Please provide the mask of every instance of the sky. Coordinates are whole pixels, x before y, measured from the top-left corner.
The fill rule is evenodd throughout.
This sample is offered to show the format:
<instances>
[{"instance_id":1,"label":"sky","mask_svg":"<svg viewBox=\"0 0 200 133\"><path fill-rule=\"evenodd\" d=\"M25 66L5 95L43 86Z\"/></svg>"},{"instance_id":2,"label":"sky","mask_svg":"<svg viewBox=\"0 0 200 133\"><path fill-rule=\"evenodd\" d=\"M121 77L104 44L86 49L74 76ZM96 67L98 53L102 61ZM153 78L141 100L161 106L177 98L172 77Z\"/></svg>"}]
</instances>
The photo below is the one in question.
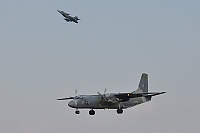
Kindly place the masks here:
<instances>
[{"instance_id":1,"label":"sky","mask_svg":"<svg viewBox=\"0 0 200 133\"><path fill-rule=\"evenodd\" d=\"M52 0L15 0L5 1L1 0L0 5L1 18L0 21L0 100L0 131L6 133L64 133L68 132L73 133L87 133L93 132L97 133L108 132L120 133L123 132L144 132L153 133L157 132L168 133L188 132L199 133L200 129L199 125L200 121L200 106L199 98L200 90L199 86L200 64L200 44L200 0L129 0L124 1L118 0L103 0L99 1L95 0L60 0L56 1ZM96 110L96 114L93 117L88 114L89 109L81 110L80 115L75 115L75 110L67 106L68 101L58 101L55 99L75 95L76 88L79 94L97 94L98 91L102 93L106 87L108 93L115 92L130 92L136 89L138 85L140 77L143 72L149 73L149 91L155 92L166 91L167 93L153 98L150 102L125 110L122 115L118 115L115 110ZM78 24L65 22L62 15L55 10L63 10L69 13L73 16L78 16L81 20Z\"/></svg>"}]
</instances>

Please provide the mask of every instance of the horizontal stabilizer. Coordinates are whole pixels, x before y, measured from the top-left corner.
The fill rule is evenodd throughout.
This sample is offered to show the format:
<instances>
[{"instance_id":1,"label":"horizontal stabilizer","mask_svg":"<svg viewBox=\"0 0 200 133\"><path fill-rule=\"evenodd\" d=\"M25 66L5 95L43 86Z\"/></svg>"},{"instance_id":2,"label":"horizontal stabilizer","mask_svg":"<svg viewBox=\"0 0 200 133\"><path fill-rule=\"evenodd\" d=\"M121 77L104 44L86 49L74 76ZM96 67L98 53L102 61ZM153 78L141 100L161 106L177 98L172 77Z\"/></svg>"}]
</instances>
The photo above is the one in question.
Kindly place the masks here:
<instances>
[{"instance_id":1,"label":"horizontal stabilizer","mask_svg":"<svg viewBox=\"0 0 200 133\"><path fill-rule=\"evenodd\" d=\"M115 97L122 100L123 101L124 100L128 100L130 98L134 98L148 96L154 96L166 93L167 92L136 92L132 93L123 93L115 94Z\"/></svg>"},{"instance_id":2,"label":"horizontal stabilizer","mask_svg":"<svg viewBox=\"0 0 200 133\"><path fill-rule=\"evenodd\" d=\"M147 96L154 96L166 93L167 92L156 92L158 93L153 93Z\"/></svg>"}]
</instances>

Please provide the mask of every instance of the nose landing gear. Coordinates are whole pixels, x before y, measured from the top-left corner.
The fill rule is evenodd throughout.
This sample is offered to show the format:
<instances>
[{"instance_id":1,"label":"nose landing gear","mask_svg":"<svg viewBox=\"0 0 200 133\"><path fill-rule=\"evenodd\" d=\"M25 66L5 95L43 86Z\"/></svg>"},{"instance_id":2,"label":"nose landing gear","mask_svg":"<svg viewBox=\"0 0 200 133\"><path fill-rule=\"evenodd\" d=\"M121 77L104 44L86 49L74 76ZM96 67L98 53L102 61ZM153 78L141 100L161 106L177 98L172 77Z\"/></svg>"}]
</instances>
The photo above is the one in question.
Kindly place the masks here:
<instances>
[{"instance_id":1,"label":"nose landing gear","mask_svg":"<svg viewBox=\"0 0 200 133\"><path fill-rule=\"evenodd\" d=\"M75 114L80 114L80 111L77 109L76 108Z\"/></svg>"}]
</instances>

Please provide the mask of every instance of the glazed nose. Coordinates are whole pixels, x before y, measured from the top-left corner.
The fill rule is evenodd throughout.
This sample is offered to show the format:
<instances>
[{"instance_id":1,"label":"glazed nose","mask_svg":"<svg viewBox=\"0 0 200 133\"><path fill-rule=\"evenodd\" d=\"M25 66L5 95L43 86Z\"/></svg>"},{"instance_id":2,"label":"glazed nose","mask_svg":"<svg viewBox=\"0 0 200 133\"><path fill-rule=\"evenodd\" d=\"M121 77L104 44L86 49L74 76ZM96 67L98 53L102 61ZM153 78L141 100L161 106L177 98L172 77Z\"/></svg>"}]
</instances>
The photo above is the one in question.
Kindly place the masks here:
<instances>
[{"instance_id":1,"label":"glazed nose","mask_svg":"<svg viewBox=\"0 0 200 133\"><path fill-rule=\"evenodd\" d=\"M75 107L75 101L73 100L69 102L68 105L70 107Z\"/></svg>"}]
</instances>

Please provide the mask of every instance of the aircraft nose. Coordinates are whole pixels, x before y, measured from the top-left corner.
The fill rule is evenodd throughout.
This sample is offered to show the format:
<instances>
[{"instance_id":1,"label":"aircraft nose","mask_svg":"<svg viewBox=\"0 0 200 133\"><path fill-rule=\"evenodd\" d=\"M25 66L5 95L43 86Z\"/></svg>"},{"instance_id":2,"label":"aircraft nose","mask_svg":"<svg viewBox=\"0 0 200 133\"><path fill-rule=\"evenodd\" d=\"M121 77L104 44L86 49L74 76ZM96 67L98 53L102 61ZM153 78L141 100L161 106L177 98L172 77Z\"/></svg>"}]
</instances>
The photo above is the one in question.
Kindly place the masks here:
<instances>
[{"instance_id":1,"label":"aircraft nose","mask_svg":"<svg viewBox=\"0 0 200 133\"><path fill-rule=\"evenodd\" d=\"M69 102L68 105L70 107L75 107L75 101L73 100Z\"/></svg>"}]
</instances>

